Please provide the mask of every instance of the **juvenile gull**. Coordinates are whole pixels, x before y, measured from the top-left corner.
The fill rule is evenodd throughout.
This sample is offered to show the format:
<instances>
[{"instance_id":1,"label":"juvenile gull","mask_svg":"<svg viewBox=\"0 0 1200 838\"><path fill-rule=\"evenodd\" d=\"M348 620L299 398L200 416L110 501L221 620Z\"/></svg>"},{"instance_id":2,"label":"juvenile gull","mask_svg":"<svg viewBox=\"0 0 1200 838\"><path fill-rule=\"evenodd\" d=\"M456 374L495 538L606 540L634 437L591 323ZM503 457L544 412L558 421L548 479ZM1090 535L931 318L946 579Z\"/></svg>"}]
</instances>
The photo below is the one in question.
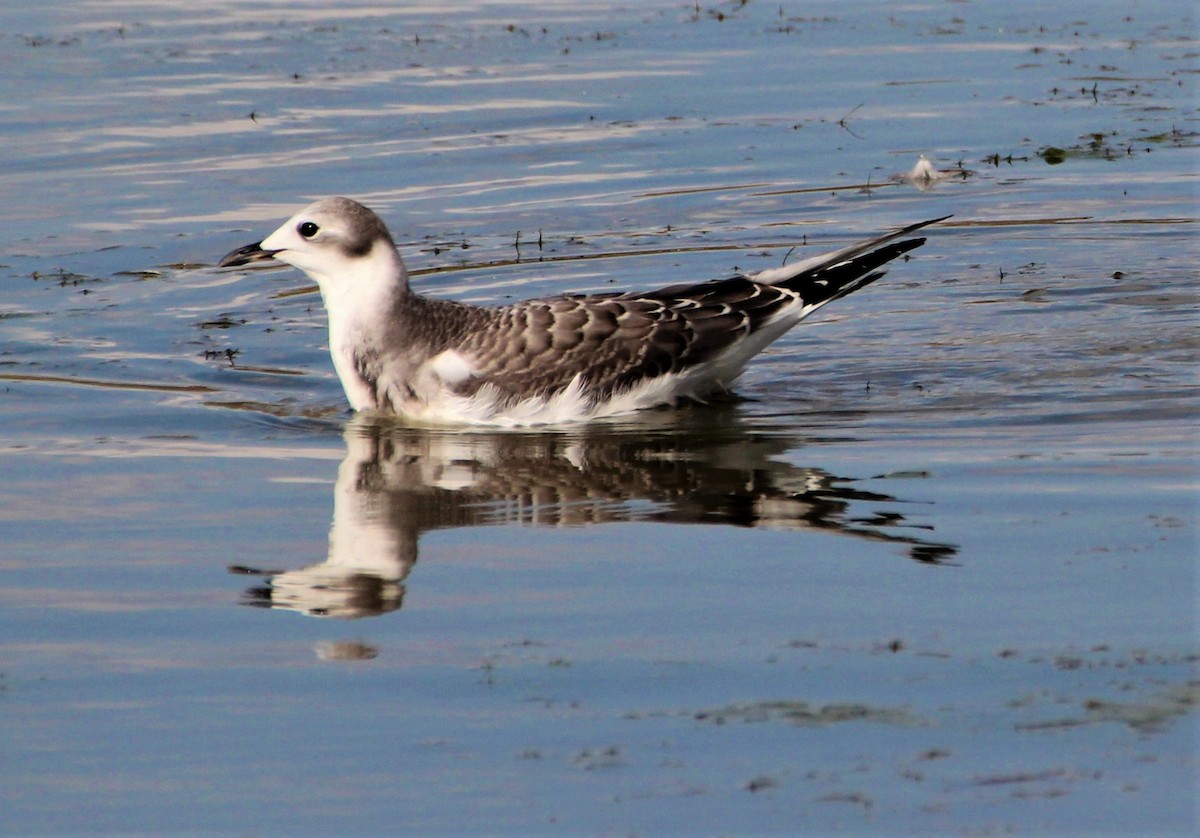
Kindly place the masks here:
<instances>
[{"instance_id":1,"label":"juvenile gull","mask_svg":"<svg viewBox=\"0 0 1200 838\"><path fill-rule=\"evenodd\" d=\"M218 264L226 268L274 258L298 268L318 283L327 311L331 357L353 410L400 414L421 421L514 426L587 420L724 394L749 360L815 310L882 277L881 266L925 243L925 239L903 237L942 218L920 223L835 251L757 273L651 291L557 296L489 308L422 296L410 290L406 269L386 226L374 212L349 198L325 198L303 209L264 240L230 252Z\"/></svg>"}]
</instances>

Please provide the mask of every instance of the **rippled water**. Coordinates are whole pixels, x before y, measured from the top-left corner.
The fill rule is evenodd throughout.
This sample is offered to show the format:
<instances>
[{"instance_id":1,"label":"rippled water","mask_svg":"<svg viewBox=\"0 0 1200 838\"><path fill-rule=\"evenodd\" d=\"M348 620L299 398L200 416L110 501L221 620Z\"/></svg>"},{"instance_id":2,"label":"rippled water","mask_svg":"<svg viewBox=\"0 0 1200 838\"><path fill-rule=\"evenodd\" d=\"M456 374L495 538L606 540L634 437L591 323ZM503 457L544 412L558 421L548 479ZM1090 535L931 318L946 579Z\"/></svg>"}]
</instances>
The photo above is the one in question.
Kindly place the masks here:
<instances>
[{"instance_id":1,"label":"rippled water","mask_svg":"<svg viewBox=\"0 0 1200 838\"><path fill-rule=\"evenodd\" d=\"M1023 4L454 4L50 2L0 10L0 123L7 159L0 178L0 700L5 740L0 831L411 831L758 832L1193 831L1197 828L1197 264L1197 46L1194 13L1176 3L1080 4L1045 11ZM349 417L327 355L320 300L294 270L216 271L219 256L268 232L306 200L331 193L364 199L389 222L423 291L486 303L518 296L662 285L770 266L894 226L952 213L908 263L781 340L746 372L735 404L652 414L592 428L512 433L425 431ZM922 154L950 175L927 190L904 179Z\"/></svg>"}]
</instances>

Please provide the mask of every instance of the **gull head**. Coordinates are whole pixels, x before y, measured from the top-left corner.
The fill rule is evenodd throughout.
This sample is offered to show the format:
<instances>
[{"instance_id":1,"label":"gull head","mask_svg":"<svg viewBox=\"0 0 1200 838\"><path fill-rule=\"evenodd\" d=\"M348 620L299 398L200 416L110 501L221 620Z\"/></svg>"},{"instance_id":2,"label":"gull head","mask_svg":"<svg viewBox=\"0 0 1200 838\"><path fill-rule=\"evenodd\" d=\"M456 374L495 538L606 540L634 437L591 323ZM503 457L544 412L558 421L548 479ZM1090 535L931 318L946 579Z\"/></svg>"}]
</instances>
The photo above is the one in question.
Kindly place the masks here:
<instances>
[{"instance_id":1,"label":"gull head","mask_svg":"<svg viewBox=\"0 0 1200 838\"><path fill-rule=\"evenodd\" d=\"M220 260L219 267L234 267L262 261L277 260L299 268L319 284L323 292L349 291L353 285L406 284L406 277L392 238L383 222L372 210L348 198L337 197L319 200L299 211L263 240L234 250Z\"/></svg>"}]
</instances>

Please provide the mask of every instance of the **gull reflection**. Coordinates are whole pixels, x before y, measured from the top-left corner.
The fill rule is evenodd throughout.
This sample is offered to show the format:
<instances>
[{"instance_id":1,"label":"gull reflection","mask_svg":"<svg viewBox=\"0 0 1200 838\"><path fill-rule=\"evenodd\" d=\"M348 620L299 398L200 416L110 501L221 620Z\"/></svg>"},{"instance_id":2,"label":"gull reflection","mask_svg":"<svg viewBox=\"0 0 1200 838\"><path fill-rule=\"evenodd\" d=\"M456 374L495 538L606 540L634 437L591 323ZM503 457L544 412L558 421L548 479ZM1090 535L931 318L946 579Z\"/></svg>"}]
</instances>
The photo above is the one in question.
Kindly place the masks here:
<instances>
[{"instance_id":1,"label":"gull reflection","mask_svg":"<svg viewBox=\"0 0 1200 838\"><path fill-rule=\"evenodd\" d=\"M958 547L922 537L931 527L914 524L895 509L898 498L855 487L855 481L815 468L796 467L782 458L797 445L794 437L747 429L719 411L706 411L705 427L679 426L593 427L573 432L498 432L426 430L358 417L345 428L346 454L336 478L328 556L323 562L295 570L266 570L232 566L231 572L261 575L265 583L247 590L245 604L290 610L314 616L355 618L379 615L401 608L407 578L417 560L420 535L431 530L478 525L517 524L554 527L590 525L618 521L646 521L818 531L904 546L910 558L930 564L947 563Z\"/></svg>"}]
</instances>

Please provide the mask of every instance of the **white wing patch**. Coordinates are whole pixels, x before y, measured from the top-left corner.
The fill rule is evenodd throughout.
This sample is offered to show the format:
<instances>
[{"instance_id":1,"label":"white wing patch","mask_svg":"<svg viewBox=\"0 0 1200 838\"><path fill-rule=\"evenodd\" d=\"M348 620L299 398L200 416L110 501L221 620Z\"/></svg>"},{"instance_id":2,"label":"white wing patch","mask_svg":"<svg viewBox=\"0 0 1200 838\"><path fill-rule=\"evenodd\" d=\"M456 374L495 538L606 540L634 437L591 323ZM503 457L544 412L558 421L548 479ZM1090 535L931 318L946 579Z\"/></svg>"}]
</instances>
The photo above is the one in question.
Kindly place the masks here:
<instances>
[{"instance_id":1,"label":"white wing patch","mask_svg":"<svg viewBox=\"0 0 1200 838\"><path fill-rule=\"evenodd\" d=\"M446 350L428 360L428 367L443 382L448 386L453 387L466 381L476 374L476 370L464 356L453 350Z\"/></svg>"}]
</instances>

